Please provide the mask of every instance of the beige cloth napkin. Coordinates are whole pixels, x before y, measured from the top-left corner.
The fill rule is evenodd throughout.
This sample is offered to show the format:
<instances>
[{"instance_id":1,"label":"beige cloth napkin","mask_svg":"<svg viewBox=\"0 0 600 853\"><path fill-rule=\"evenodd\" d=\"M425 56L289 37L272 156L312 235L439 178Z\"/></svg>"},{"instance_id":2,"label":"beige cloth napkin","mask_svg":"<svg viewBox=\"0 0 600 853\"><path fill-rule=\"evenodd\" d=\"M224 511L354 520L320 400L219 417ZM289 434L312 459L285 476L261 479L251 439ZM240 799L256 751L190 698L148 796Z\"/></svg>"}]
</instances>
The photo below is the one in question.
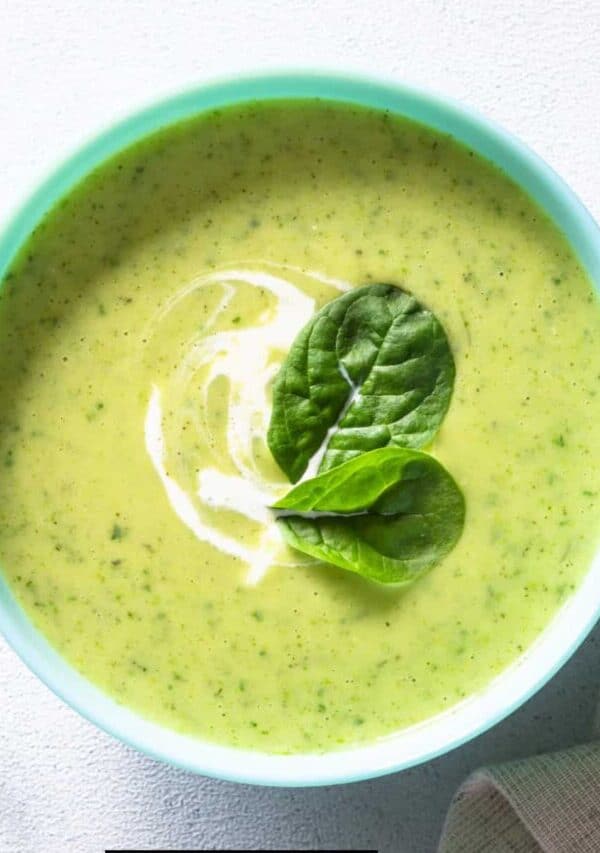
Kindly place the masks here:
<instances>
[{"instance_id":1,"label":"beige cloth napkin","mask_svg":"<svg viewBox=\"0 0 600 853\"><path fill-rule=\"evenodd\" d=\"M438 853L549 853L600 853L600 741L564 751L512 762L476 771L465 782L454 797L445 823Z\"/></svg>"}]
</instances>

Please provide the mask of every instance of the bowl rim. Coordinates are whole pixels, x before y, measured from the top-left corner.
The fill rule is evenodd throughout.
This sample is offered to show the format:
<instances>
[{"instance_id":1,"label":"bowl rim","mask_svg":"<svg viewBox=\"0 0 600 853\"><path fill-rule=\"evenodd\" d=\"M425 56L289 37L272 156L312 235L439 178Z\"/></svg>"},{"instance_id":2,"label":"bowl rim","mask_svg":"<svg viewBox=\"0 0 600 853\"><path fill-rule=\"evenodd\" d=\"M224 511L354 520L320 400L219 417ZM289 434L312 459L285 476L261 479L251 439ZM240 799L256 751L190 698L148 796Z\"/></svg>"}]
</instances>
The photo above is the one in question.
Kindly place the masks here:
<instances>
[{"instance_id":1,"label":"bowl rim","mask_svg":"<svg viewBox=\"0 0 600 853\"><path fill-rule=\"evenodd\" d=\"M388 738L350 748L311 755L274 755L218 745L172 732L119 705L74 670L48 643L17 603L0 571L0 632L29 669L68 706L112 736L150 756L186 770L231 781L274 786L317 786L351 782L396 772L443 755L490 729L539 691L577 649L600 618L600 553L577 589L523 656L504 670L480 693L429 720ZM559 176L523 142L471 108L455 100L390 79L354 73L296 68L222 77L165 96L115 122L76 149L40 183L8 221L0 235L0 281L13 258L45 213L86 175L112 155L160 129L209 110L250 101L311 98L389 110L454 137L496 165L529 194L567 238L598 292L600 288L600 229L581 202ZM499 683L538 653L540 667L507 697L501 690L489 711L478 721L471 713L467 727L456 724L464 706L491 692ZM430 745L418 732L435 720L443 720L448 735ZM415 753L405 749L404 757L394 756L394 743L401 735L423 740L423 747ZM559 648L546 640L560 620L568 626L567 639ZM573 619L573 602L583 600L584 618Z\"/></svg>"}]
</instances>

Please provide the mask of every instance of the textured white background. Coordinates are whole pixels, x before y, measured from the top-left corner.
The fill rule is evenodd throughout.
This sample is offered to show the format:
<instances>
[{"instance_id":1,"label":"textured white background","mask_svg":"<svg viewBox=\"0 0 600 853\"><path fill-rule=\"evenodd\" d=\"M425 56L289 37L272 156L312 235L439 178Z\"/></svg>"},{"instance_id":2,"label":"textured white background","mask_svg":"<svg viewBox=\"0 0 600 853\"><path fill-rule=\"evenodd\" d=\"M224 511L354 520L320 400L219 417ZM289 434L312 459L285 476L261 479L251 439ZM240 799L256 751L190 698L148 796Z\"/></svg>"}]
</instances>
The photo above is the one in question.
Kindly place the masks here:
<instances>
[{"instance_id":1,"label":"textured white background","mask_svg":"<svg viewBox=\"0 0 600 853\"><path fill-rule=\"evenodd\" d=\"M41 174L88 135L143 102L205 78L242 69L300 65L353 69L389 75L467 100L527 141L567 179L591 210L600 219L600 0L465 0L461 2L388 0L287 0L153 1L0 0L0 224ZM0 853L96 853L108 846L184 848L266 847L377 846L382 852L427 853L434 850L448 800L462 777L479 764L571 744L588 737L600 674L599 633L544 691L500 727L443 759L387 779L337 788L296 791L256 789L198 778L152 762L99 733L56 700L0 641Z\"/></svg>"}]
</instances>

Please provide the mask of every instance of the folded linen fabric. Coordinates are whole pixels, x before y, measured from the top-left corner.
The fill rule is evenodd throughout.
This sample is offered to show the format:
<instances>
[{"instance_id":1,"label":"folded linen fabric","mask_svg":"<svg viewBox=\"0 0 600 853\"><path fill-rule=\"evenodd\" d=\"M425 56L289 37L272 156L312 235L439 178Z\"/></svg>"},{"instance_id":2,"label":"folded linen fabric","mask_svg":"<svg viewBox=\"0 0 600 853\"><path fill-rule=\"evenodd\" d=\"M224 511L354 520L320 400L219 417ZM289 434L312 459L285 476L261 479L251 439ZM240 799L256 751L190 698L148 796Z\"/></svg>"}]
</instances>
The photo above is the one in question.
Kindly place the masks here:
<instances>
[{"instance_id":1,"label":"folded linen fabric","mask_svg":"<svg viewBox=\"0 0 600 853\"><path fill-rule=\"evenodd\" d=\"M600 741L556 753L546 754L478 770L465 781L453 799L445 822L438 853L558 853L600 853Z\"/></svg>"}]
</instances>

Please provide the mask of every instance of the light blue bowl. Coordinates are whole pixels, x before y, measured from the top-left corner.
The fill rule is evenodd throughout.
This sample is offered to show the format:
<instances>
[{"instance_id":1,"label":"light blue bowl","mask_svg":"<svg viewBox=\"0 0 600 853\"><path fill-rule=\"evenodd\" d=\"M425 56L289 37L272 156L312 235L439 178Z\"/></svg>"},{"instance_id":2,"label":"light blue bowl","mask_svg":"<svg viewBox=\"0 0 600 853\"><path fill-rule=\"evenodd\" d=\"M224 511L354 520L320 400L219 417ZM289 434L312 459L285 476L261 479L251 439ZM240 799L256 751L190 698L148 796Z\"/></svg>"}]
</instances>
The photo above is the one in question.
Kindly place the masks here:
<instances>
[{"instance_id":1,"label":"light blue bowl","mask_svg":"<svg viewBox=\"0 0 600 853\"><path fill-rule=\"evenodd\" d=\"M152 756L198 773L236 781L270 785L317 785L347 782L397 771L443 754L490 728L539 690L578 647L600 616L600 554L581 585L536 643L485 690L429 721L366 746L319 755L275 756L213 745L169 731L147 721L110 699L72 669L33 627L0 577L0 630L25 663L64 701L102 729ZM564 232L596 287L600 290L600 230L572 192L540 158L506 132L465 107L436 96L396 84L349 76L295 72L239 78L213 83L164 100L115 125L83 147L45 181L18 212L0 238L0 278L21 245L46 212L93 168L120 150L160 128L205 110L250 100L317 97L389 110L450 134L497 165L526 190Z\"/></svg>"}]
</instances>

